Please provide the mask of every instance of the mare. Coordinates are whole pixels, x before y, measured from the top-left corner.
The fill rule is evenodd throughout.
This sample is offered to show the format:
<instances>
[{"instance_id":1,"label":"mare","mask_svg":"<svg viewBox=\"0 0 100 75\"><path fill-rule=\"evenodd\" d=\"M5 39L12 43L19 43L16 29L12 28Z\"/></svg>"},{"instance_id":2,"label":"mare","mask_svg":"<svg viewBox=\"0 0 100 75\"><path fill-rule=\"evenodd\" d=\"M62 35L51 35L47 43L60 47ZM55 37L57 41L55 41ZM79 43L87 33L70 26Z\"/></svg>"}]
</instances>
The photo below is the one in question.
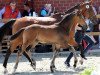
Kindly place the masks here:
<instances>
[{"instance_id":1,"label":"mare","mask_svg":"<svg viewBox=\"0 0 100 75\"><path fill-rule=\"evenodd\" d=\"M43 23L44 25L44 23L48 25L51 24L56 23L54 22L59 22L62 18L61 17L61 13L55 13L53 16L49 17L28 17L30 16L23 17L19 19L13 19L9 20L11 19L7 20L8 22L5 23L0 29L0 42L1 42L5 34L6 35L11 35L11 31L13 35L15 33L21 28L27 26L31 24L36 24L34 23L38 24L36 23L41 24ZM4 21L3 20L5 19L2 19L3 23ZM21 25L20 26L20 24L21 24ZM12 28L12 29L11 30L11 28Z\"/></svg>"},{"instance_id":2,"label":"mare","mask_svg":"<svg viewBox=\"0 0 100 75\"><path fill-rule=\"evenodd\" d=\"M54 61L55 63L55 58L56 58L60 50L60 48L71 48L72 52L73 50L75 60L74 61L75 64L74 65L76 68L77 59L74 47L72 46L77 46L77 44L74 39L75 27L79 24L85 26L86 26L86 24L82 14L81 15L80 11L75 11L73 12L68 15L68 14L64 16L64 18L58 23L53 24L49 26L36 24L33 24L24 28L20 29L16 34L12 36L10 40L11 40L11 47L9 48L12 50L16 49L15 48L14 44L12 44L14 42L20 37L21 34L22 36L21 35L22 39L22 43L21 41L22 47L22 48L20 52L19 51L18 55L14 69L13 75L14 74L17 68L19 60L20 60L21 56L28 46L32 46L30 47L33 48L39 43L48 44L48 43L54 45L55 45L55 52L50 66L51 72L54 72L55 66ZM34 59L34 68L36 68L36 63Z\"/></svg>"}]
</instances>

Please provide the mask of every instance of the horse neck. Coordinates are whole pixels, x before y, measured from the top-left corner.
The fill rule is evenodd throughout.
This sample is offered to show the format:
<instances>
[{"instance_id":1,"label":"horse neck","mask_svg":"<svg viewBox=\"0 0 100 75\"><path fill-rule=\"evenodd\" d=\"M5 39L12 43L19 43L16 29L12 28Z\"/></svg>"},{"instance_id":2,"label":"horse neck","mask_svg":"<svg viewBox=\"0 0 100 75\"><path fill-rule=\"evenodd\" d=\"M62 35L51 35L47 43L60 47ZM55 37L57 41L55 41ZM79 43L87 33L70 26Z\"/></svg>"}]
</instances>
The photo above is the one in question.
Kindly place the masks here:
<instances>
[{"instance_id":1,"label":"horse neck","mask_svg":"<svg viewBox=\"0 0 100 75\"><path fill-rule=\"evenodd\" d=\"M71 37L74 37L75 29L76 25L78 25L78 18L76 17L74 17L72 23L73 21L72 27L70 29L69 33Z\"/></svg>"},{"instance_id":2,"label":"horse neck","mask_svg":"<svg viewBox=\"0 0 100 75\"><path fill-rule=\"evenodd\" d=\"M68 17L63 18L61 22L58 24L61 26L59 26L62 30L66 31L67 34L69 34L69 30L70 31L73 24L74 24L74 20L75 14L71 14L67 16Z\"/></svg>"},{"instance_id":3,"label":"horse neck","mask_svg":"<svg viewBox=\"0 0 100 75\"><path fill-rule=\"evenodd\" d=\"M57 14L55 14L51 17L54 18L55 18L57 22L61 21L62 19L61 14L59 13Z\"/></svg>"}]
</instances>

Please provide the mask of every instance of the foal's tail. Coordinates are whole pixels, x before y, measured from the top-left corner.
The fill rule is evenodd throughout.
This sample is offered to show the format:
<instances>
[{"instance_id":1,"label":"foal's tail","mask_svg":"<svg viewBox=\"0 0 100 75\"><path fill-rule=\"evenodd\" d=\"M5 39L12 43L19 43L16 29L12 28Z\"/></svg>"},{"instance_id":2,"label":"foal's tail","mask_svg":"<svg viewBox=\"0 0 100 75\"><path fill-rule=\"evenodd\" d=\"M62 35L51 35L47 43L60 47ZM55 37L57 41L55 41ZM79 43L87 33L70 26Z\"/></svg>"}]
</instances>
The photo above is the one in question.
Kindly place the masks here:
<instances>
[{"instance_id":1,"label":"foal's tail","mask_svg":"<svg viewBox=\"0 0 100 75\"><path fill-rule=\"evenodd\" d=\"M10 30L15 22L16 20L17 19L13 19L3 25L0 29L0 42L1 42L4 36L4 34L5 36L7 32L10 31Z\"/></svg>"},{"instance_id":2,"label":"foal's tail","mask_svg":"<svg viewBox=\"0 0 100 75\"><path fill-rule=\"evenodd\" d=\"M22 28L10 37L10 39L11 41L15 39L19 36L20 36L20 34L24 31L25 27Z\"/></svg>"}]
</instances>

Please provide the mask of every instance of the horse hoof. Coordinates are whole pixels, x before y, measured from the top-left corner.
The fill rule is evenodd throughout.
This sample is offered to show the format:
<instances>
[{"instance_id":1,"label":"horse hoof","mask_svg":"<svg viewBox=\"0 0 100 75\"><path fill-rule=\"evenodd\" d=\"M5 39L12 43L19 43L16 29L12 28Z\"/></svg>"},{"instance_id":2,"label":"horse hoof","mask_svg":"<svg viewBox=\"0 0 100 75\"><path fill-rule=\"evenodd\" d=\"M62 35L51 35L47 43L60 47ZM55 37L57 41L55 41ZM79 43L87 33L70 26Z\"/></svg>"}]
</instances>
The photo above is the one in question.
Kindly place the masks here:
<instances>
[{"instance_id":1,"label":"horse hoof","mask_svg":"<svg viewBox=\"0 0 100 75\"><path fill-rule=\"evenodd\" d=\"M10 74L13 75L15 75L15 73Z\"/></svg>"},{"instance_id":2,"label":"horse hoof","mask_svg":"<svg viewBox=\"0 0 100 75\"><path fill-rule=\"evenodd\" d=\"M74 63L73 67L76 68L76 65Z\"/></svg>"},{"instance_id":3,"label":"horse hoof","mask_svg":"<svg viewBox=\"0 0 100 75\"><path fill-rule=\"evenodd\" d=\"M56 69L56 67L54 66L50 66L50 69L52 73L54 73Z\"/></svg>"},{"instance_id":4,"label":"horse hoof","mask_svg":"<svg viewBox=\"0 0 100 75\"><path fill-rule=\"evenodd\" d=\"M4 75L8 75L8 70L6 68L4 71Z\"/></svg>"},{"instance_id":5,"label":"horse hoof","mask_svg":"<svg viewBox=\"0 0 100 75\"><path fill-rule=\"evenodd\" d=\"M36 69L36 64L31 64L32 67L35 71Z\"/></svg>"},{"instance_id":6,"label":"horse hoof","mask_svg":"<svg viewBox=\"0 0 100 75\"><path fill-rule=\"evenodd\" d=\"M80 59L80 64L83 65L83 61L81 60Z\"/></svg>"}]
</instances>

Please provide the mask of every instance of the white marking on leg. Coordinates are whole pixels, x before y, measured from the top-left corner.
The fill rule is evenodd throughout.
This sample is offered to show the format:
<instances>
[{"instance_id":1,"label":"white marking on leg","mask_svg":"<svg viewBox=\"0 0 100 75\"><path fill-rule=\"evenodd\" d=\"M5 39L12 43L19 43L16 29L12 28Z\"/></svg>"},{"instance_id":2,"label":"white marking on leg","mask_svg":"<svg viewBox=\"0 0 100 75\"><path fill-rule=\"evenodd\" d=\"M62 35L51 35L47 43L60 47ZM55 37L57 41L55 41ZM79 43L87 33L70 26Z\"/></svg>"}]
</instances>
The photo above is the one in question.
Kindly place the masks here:
<instances>
[{"instance_id":1,"label":"white marking on leg","mask_svg":"<svg viewBox=\"0 0 100 75\"><path fill-rule=\"evenodd\" d=\"M8 71L7 68L4 68L4 75L8 75Z\"/></svg>"}]
</instances>

